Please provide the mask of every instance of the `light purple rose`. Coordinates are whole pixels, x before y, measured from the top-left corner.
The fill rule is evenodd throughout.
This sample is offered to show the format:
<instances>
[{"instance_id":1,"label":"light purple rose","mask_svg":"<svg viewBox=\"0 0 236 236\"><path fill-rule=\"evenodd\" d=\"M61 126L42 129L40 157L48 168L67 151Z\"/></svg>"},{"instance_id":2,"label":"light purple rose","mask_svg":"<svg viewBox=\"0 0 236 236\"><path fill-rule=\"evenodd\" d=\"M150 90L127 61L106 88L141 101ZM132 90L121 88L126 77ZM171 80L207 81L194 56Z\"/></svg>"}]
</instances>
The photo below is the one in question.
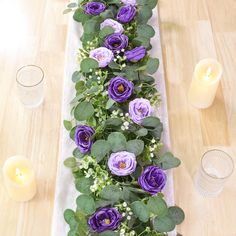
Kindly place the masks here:
<instances>
[{"instance_id":1,"label":"light purple rose","mask_svg":"<svg viewBox=\"0 0 236 236\"><path fill-rule=\"evenodd\" d=\"M137 163L136 158L134 154L126 151L122 151L120 152L112 153L109 158L108 162L108 166L112 174L119 176L125 176L129 175L135 171Z\"/></svg>"},{"instance_id":2,"label":"light purple rose","mask_svg":"<svg viewBox=\"0 0 236 236\"><path fill-rule=\"evenodd\" d=\"M141 46L137 47L131 50L125 52L125 55L127 59L127 61L132 62L136 62L140 60L145 57L146 53L146 48L144 46Z\"/></svg>"},{"instance_id":3,"label":"light purple rose","mask_svg":"<svg viewBox=\"0 0 236 236\"><path fill-rule=\"evenodd\" d=\"M153 110L149 101L149 100L141 98L136 98L138 99L135 99L129 103L129 114L132 120L137 124L141 124L144 118L150 116Z\"/></svg>"},{"instance_id":4,"label":"light purple rose","mask_svg":"<svg viewBox=\"0 0 236 236\"><path fill-rule=\"evenodd\" d=\"M114 56L112 51L104 47L100 47L90 51L90 53L89 57L94 59L98 61L99 65L99 67L103 68L105 67L113 60Z\"/></svg>"},{"instance_id":5,"label":"light purple rose","mask_svg":"<svg viewBox=\"0 0 236 236\"><path fill-rule=\"evenodd\" d=\"M102 29L107 26L109 26L113 28L114 29L114 33L117 33L122 34L124 30L122 25L118 22L112 19L106 19L102 24L101 22L100 29Z\"/></svg>"},{"instance_id":6,"label":"light purple rose","mask_svg":"<svg viewBox=\"0 0 236 236\"><path fill-rule=\"evenodd\" d=\"M133 5L133 6L137 5L136 0L122 0L120 1L126 5Z\"/></svg>"}]
</instances>

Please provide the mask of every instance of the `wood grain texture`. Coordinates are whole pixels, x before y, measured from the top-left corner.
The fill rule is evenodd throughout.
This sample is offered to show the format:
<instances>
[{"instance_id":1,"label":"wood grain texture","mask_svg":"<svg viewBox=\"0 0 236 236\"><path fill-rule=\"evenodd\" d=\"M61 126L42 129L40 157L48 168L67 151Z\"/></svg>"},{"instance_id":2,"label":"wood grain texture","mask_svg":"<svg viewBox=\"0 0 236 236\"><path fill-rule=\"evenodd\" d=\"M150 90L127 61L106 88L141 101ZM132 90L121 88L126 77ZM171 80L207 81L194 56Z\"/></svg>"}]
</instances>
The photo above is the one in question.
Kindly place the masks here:
<instances>
[{"instance_id":1,"label":"wood grain texture","mask_svg":"<svg viewBox=\"0 0 236 236\"><path fill-rule=\"evenodd\" d=\"M230 153L235 162L236 148L236 89L235 77L236 69L236 26L235 22L236 14L236 2L232 0L228 0L223 2L219 0L195 0L189 1L185 0L181 0L177 2L173 0L164 1L160 0L160 9L162 40L168 97L168 106L170 122L170 129L173 152L182 159L182 166L175 170L175 187L176 203L184 208L186 215L186 221L177 229L181 234L195 236L236 236L235 220L236 216L236 182L235 184L236 173L233 174L227 183L224 191L219 197L212 199L203 197L196 192L193 183L193 177L198 168L202 154L207 150L214 148L218 148ZM224 73L216 98L212 107L204 110L198 110L194 108L189 104L187 96L188 89L191 82L193 71L195 66L198 61L207 57L217 58L224 67Z\"/></svg>"},{"instance_id":2,"label":"wood grain texture","mask_svg":"<svg viewBox=\"0 0 236 236\"><path fill-rule=\"evenodd\" d=\"M205 150L217 147L226 151L235 159L236 153L236 61L236 0L230 0L178 0L160 0L160 11L163 52L168 96L168 106L170 121L170 129L173 152L182 159L182 166L175 170L175 185L176 203L185 209L186 219L182 225L178 227L178 231L185 236L236 236L235 220L236 216L236 170L226 185L225 190L217 199L205 199L198 194L193 185L193 176L199 165L200 159ZM18 204L9 199L2 184L2 175L0 179L0 201L1 205L0 224L0 235L11 236L50 236L57 161L59 153L59 138L61 119L61 106L64 59L68 16L61 15L67 0L13 0L5 4L0 13L6 13L4 18L0 16L0 26L9 26L1 28L0 51L0 151L0 167L8 157L17 154L27 155L32 161L36 172L38 183L38 192L36 198L28 203ZM204 57L215 57L221 62L224 68L224 75L213 106L205 110L197 110L188 103L187 93L191 80L195 64ZM45 100L43 105L37 109L29 110L21 106L17 99L15 85L15 75L18 68L26 64L37 64L45 70ZM4 9L10 9L16 14L11 14ZM3 2L9 1L0 0L0 7Z\"/></svg>"}]
</instances>

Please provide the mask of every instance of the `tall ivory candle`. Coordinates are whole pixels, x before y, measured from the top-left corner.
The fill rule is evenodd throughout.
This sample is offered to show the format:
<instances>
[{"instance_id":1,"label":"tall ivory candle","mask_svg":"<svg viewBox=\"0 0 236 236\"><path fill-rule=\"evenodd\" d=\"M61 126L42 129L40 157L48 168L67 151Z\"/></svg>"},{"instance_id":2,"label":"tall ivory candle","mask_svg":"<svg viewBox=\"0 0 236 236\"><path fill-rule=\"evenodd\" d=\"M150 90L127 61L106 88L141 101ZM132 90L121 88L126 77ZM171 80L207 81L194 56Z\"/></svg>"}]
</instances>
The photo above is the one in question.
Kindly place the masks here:
<instances>
[{"instance_id":1,"label":"tall ivory candle","mask_svg":"<svg viewBox=\"0 0 236 236\"><path fill-rule=\"evenodd\" d=\"M36 186L35 175L30 161L26 158L22 156L13 156L6 160L3 167L3 176L5 185L9 196L14 200L19 202L23 202L28 201L34 197L36 193Z\"/></svg>"},{"instance_id":2,"label":"tall ivory candle","mask_svg":"<svg viewBox=\"0 0 236 236\"><path fill-rule=\"evenodd\" d=\"M203 59L197 64L195 68L193 78L190 87L188 97L189 95L189 100L192 105L197 108L203 109L208 107L211 106L214 100L221 77L223 72L222 67L220 63L214 59Z\"/></svg>"}]
</instances>

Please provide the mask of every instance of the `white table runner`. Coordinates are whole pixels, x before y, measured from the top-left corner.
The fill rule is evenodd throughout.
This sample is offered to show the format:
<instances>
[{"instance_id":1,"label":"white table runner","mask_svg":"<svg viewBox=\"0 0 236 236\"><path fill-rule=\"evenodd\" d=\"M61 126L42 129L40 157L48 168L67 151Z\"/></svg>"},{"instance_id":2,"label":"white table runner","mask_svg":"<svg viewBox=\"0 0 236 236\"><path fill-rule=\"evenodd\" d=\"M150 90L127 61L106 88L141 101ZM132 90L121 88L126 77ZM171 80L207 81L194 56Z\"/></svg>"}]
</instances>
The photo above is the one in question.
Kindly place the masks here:
<instances>
[{"instance_id":1,"label":"white table runner","mask_svg":"<svg viewBox=\"0 0 236 236\"><path fill-rule=\"evenodd\" d=\"M62 124L61 129L61 149L58 161L57 175L53 217L52 228L52 236L66 236L68 232L69 228L63 217L64 210L68 208L72 209L76 209L75 201L78 194L74 185L74 180L70 170L63 165L64 160L71 155L75 147L74 142L69 137L68 131L66 131ZM70 102L73 98L75 93L74 84L71 80L71 77L74 71L78 69L78 65L76 62L76 55L79 47L81 47L80 37L82 33L82 26L71 18L68 27L67 44L66 51L64 83L64 88L62 106L62 120L66 119L70 120ZM158 70L154 75L159 92L160 91L162 99L162 104L160 108L156 110L157 116L161 119L164 128L162 140L165 146L165 149L169 150L170 146L169 127L168 123L167 102L162 56L159 26L159 21L158 10L153 10L153 16L150 21L149 24L153 26L157 34L152 39L151 43L153 47L151 51L151 56L159 58L160 62L160 66ZM165 198L169 206L170 205L174 205L174 196L173 175L170 169L167 173L168 180L164 190ZM177 235L175 230L168 235L173 236Z\"/></svg>"}]
</instances>

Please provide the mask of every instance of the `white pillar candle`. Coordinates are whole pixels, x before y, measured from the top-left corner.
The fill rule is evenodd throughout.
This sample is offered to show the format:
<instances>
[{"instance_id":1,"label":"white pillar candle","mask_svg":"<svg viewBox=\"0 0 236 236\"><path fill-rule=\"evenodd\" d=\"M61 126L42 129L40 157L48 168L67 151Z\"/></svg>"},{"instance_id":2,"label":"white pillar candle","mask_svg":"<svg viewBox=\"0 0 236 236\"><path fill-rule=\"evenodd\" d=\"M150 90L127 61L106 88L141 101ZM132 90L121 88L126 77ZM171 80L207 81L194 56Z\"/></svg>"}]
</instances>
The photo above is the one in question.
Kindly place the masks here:
<instances>
[{"instance_id":1,"label":"white pillar candle","mask_svg":"<svg viewBox=\"0 0 236 236\"><path fill-rule=\"evenodd\" d=\"M28 201L34 197L36 193L36 186L35 175L30 161L26 158L22 156L13 156L6 160L3 167L3 176L5 185L9 196L14 200L19 202L23 202Z\"/></svg>"},{"instance_id":2,"label":"white pillar candle","mask_svg":"<svg viewBox=\"0 0 236 236\"><path fill-rule=\"evenodd\" d=\"M202 109L206 108L212 105L213 102L217 91L222 74L223 71L220 63L214 59L203 59L196 65L191 85L189 91L189 100L192 105L197 108Z\"/></svg>"}]
</instances>

